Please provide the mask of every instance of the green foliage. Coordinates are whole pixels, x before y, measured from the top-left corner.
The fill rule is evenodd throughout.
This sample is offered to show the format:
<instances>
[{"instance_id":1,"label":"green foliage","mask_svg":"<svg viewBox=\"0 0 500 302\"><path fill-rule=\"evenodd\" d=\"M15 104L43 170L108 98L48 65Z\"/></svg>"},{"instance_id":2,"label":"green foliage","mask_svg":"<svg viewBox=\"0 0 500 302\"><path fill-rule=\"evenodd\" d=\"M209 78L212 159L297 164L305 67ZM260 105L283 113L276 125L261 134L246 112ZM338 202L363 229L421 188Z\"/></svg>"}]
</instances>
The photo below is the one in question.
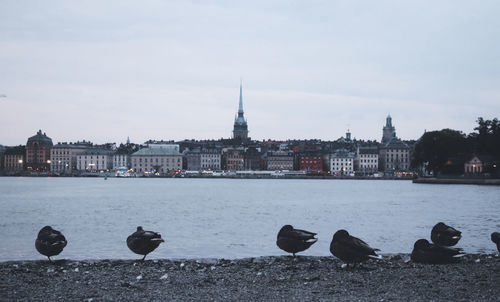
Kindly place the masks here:
<instances>
[{"instance_id":1,"label":"green foliage","mask_svg":"<svg viewBox=\"0 0 500 302\"><path fill-rule=\"evenodd\" d=\"M427 132L419 139L415 145L411 164L413 168L426 165L427 171L433 171L434 175L441 173L446 174L463 174L463 163L471 158L472 154L489 155L500 159L500 122L496 117L492 120L485 120L480 116L477 121L478 126L473 129L477 131L471 133L467 136L462 132L450 129L445 129L438 131Z\"/></svg>"},{"instance_id":2,"label":"green foliage","mask_svg":"<svg viewBox=\"0 0 500 302\"><path fill-rule=\"evenodd\" d=\"M442 129L444 130L436 131L426 132L415 145L411 166L415 167L420 166L426 163L426 167L428 171L433 171L434 175L436 175L441 172L449 172L445 170L454 169L450 166L454 166L454 162L450 163L450 159L466 155L469 150L469 146L468 141L464 133L450 129Z\"/></svg>"}]
</instances>

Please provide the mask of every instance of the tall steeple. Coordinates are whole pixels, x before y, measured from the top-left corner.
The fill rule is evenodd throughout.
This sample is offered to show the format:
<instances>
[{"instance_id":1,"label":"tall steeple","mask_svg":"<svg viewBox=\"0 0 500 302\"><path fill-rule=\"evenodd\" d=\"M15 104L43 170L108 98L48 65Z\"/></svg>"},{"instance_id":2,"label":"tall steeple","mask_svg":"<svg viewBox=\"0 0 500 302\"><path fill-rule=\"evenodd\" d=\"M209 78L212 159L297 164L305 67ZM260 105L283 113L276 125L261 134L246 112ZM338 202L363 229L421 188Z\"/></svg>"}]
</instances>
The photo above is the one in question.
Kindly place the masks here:
<instances>
[{"instance_id":1,"label":"tall steeple","mask_svg":"<svg viewBox=\"0 0 500 302\"><path fill-rule=\"evenodd\" d=\"M244 117L243 105L242 96L242 83L240 79L240 87L239 104L237 117L235 119L233 131L233 138L235 139L239 139L243 142L247 141L248 139L248 127L247 122Z\"/></svg>"},{"instance_id":2,"label":"tall steeple","mask_svg":"<svg viewBox=\"0 0 500 302\"><path fill-rule=\"evenodd\" d=\"M392 119L390 115L388 115L386 119L386 124L383 128L383 131L382 144L386 144L387 143L394 137L396 137L395 127L392 124Z\"/></svg>"},{"instance_id":3,"label":"tall steeple","mask_svg":"<svg viewBox=\"0 0 500 302\"><path fill-rule=\"evenodd\" d=\"M242 93L242 82L240 79L240 89L239 102L238 117L243 117L244 112L243 110Z\"/></svg>"}]
</instances>

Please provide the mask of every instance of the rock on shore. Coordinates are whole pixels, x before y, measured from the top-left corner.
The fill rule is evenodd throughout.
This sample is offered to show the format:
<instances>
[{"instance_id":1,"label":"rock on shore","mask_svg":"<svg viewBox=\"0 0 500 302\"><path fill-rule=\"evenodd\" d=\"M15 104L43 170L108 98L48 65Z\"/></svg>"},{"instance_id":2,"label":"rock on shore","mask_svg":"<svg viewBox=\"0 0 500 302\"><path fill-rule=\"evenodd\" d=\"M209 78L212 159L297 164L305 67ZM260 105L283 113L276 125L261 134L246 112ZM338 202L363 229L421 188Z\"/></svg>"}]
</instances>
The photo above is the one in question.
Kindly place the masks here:
<instances>
[{"instance_id":1,"label":"rock on shore","mask_svg":"<svg viewBox=\"0 0 500 302\"><path fill-rule=\"evenodd\" d=\"M224 301L354 301L500 301L500 257L493 255L468 255L455 264L441 265L426 265L409 262L409 255L391 255L380 261L369 261L360 266L348 269L341 268L341 262L333 257L299 257L295 259L287 256L250 258L234 260L214 259L188 260L148 260L144 262L129 260L80 261L60 260L52 264L45 261L21 261L0 263L0 296L2 301L109 301L113 300L142 301Z\"/></svg>"}]
</instances>

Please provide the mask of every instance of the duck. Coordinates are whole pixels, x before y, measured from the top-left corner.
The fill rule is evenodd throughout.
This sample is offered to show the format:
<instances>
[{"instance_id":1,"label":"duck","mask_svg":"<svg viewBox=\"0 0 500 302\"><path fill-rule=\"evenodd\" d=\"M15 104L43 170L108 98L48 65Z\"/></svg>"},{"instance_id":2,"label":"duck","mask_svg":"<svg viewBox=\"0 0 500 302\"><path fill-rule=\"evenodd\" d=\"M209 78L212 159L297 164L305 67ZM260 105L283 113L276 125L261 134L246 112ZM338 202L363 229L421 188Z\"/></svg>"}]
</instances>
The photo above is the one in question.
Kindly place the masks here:
<instances>
[{"instance_id":1,"label":"duck","mask_svg":"<svg viewBox=\"0 0 500 302\"><path fill-rule=\"evenodd\" d=\"M371 258L377 259L381 259L381 256L376 254L375 251L380 251L379 249L370 247L367 243L360 239L349 234L347 230L341 229L336 232L333 237L330 246L330 251L333 255L341 260L346 263L348 268L350 263L354 265L361 262L365 261Z\"/></svg>"},{"instance_id":2,"label":"duck","mask_svg":"<svg viewBox=\"0 0 500 302\"><path fill-rule=\"evenodd\" d=\"M55 256L61 253L66 245L67 245L67 241L65 237L61 232L54 229L50 226L44 226L39 232L37 237L35 241L35 247L38 252L43 255L48 257L48 261L52 262L52 259L49 257Z\"/></svg>"},{"instance_id":3,"label":"duck","mask_svg":"<svg viewBox=\"0 0 500 302\"><path fill-rule=\"evenodd\" d=\"M411 254L411 259L413 262L429 264L440 264L456 262L457 258L461 257L465 255L460 248L453 248L430 243L427 239L420 239L415 242L413 250Z\"/></svg>"},{"instance_id":4,"label":"duck","mask_svg":"<svg viewBox=\"0 0 500 302\"><path fill-rule=\"evenodd\" d=\"M500 233L498 232L493 232L491 235L491 240L495 243L496 243L498 251L500 252Z\"/></svg>"},{"instance_id":5,"label":"duck","mask_svg":"<svg viewBox=\"0 0 500 302\"><path fill-rule=\"evenodd\" d=\"M138 226L136 232L135 232L128 236L126 241L128 246L131 251L135 253L140 255L144 255L141 261L145 261L146 255L153 251L164 241L159 233L151 231L147 231L143 230L142 226Z\"/></svg>"},{"instance_id":6,"label":"duck","mask_svg":"<svg viewBox=\"0 0 500 302\"><path fill-rule=\"evenodd\" d=\"M318 239L314 237L318 234L308 231L299 229L295 229L290 225L284 225L280 230L277 236L277 246L281 249L289 253L292 253L295 259L296 253L301 252L308 249L312 244L316 243Z\"/></svg>"},{"instance_id":7,"label":"duck","mask_svg":"<svg viewBox=\"0 0 500 302\"><path fill-rule=\"evenodd\" d=\"M448 247L456 245L461 238L461 232L452 227L447 225L442 222L438 222L432 229L431 234L431 238L432 242L438 245L444 246L448 246Z\"/></svg>"}]
</instances>

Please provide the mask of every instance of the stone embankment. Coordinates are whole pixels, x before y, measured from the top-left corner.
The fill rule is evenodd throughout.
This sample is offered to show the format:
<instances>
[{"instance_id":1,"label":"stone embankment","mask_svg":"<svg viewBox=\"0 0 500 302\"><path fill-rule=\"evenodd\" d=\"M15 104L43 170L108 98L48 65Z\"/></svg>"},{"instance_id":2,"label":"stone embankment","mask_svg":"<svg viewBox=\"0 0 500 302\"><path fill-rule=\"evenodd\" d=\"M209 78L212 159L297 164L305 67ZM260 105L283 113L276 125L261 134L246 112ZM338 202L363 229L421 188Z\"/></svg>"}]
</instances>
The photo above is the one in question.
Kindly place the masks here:
<instances>
[{"instance_id":1,"label":"stone embankment","mask_svg":"<svg viewBox=\"0 0 500 302\"><path fill-rule=\"evenodd\" d=\"M500 301L500 258L495 255L468 255L455 264L439 265L416 264L409 261L409 255L391 255L380 261L371 260L354 268L341 268L341 262L333 257L264 257L233 260L215 259L193 260L148 260L144 262L129 260L111 260L87 261L59 260L52 264L46 261L20 261L0 263L0 295L2 301L403 301Z\"/></svg>"}]
</instances>

